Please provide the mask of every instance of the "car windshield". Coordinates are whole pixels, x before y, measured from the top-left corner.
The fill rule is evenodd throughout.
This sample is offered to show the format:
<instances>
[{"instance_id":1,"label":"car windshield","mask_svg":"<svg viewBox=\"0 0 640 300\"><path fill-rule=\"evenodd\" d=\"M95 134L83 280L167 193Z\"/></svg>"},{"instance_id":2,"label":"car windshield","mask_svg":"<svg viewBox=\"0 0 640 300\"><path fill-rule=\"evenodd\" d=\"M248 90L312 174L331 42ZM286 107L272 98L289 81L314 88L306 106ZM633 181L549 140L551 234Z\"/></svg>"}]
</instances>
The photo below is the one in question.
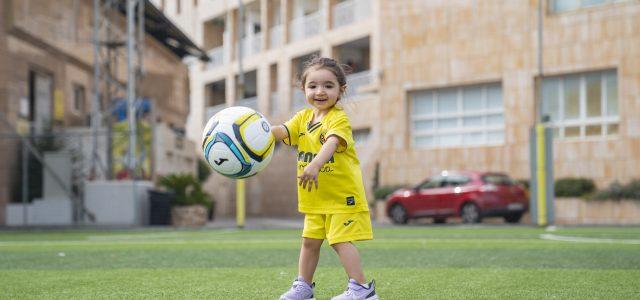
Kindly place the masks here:
<instances>
[{"instance_id":1,"label":"car windshield","mask_svg":"<svg viewBox=\"0 0 640 300\"><path fill-rule=\"evenodd\" d=\"M438 188L444 186L445 182L445 177L439 175L430 178L427 180L423 182L416 187L418 189L427 189Z\"/></svg>"},{"instance_id":2,"label":"car windshield","mask_svg":"<svg viewBox=\"0 0 640 300\"><path fill-rule=\"evenodd\" d=\"M511 179L507 176L503 174L489 174L482 176L482 181L485 183L500 185L512 185L513 183Z\"/></svg>"}]
</instances>

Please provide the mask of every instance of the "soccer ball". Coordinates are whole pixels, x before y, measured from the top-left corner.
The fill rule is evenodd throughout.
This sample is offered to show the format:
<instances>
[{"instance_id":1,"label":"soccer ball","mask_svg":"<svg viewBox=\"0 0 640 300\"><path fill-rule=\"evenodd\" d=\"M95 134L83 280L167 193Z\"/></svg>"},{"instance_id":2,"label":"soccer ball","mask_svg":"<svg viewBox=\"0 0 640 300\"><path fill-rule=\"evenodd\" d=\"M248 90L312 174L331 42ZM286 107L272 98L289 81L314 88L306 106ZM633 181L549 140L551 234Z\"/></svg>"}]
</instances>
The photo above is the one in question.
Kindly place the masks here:
<instances>
[{"instance_id":1,"label":"soccer ball","mask_svg":"<svg viewBox=\"0 0 640 300\"><path fill-rule=\"evenodd\" d=\"M270 129L270 124L264 116L250 108L239 106L225 108L211 117L204 128L202 148L204 153L204 157L214 170L225 176L236 179L253 176L266 167L271 160L275 144L275 139Z\"/></svg>"}]
</instances>

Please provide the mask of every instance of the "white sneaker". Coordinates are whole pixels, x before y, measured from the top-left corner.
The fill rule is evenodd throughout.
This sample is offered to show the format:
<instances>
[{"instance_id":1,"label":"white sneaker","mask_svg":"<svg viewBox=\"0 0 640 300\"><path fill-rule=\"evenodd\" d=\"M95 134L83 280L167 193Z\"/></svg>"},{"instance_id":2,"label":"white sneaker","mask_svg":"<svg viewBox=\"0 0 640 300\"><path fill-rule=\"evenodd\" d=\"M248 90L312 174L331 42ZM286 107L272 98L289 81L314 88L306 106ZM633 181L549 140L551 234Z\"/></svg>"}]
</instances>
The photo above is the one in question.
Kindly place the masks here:
<instances>
[{"instance_id":1,"label":"white sneaker","mask_svg":"<svg viewBox=\"0 0 640 300\"><path fill-rule=\"evenodd\" d=\"M347 286L347 289L341 294L332 298L332 300L364 300L362 299L371 300L377 300L379 299L375 291L375 284L374 280L371 281L368 288L358 283L354 279L350 279Z\"/></svg>"},{"instance_id":2,"label":"white sneaker","mask_svg":"<svg viewBox=\"0 0 640 300\"><path fill-rule=\"evenodd\" d=\"M315 286L315 282L310 286L303 278L299 276L293 281L292 286L289 291L286 292L280 296L280 300L314 300L313 290Z\"/></svg>"}]
</instances>

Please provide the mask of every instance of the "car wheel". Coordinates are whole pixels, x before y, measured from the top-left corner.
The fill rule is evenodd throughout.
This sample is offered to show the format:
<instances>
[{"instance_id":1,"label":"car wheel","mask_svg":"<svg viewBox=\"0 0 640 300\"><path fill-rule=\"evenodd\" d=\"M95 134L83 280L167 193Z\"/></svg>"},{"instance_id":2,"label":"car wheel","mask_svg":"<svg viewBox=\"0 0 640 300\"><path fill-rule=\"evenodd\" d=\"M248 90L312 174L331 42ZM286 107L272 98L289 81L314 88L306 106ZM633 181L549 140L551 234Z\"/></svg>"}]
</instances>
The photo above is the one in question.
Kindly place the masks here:
<instances>
[{"instance_id":1,"label":"car wheel","mask_svg":"<svg viewBox=\"0 0 640 300\"><path fill-rule=\"evenodd\" d=\"M466 203L462 208L462 213L461 211L462 218L464 223L479 223L481 220L480 211L477 205L476 205L472 203Z\"/></svg>"},{"instance_id":2,"label":"car wheel","mask_svg":"<svg viewBox=\"0 0 640 300\"><path fill-rule=\"evenodd\" d=\"M438 224L445 224L446 222L446 218L434 218L433 223Z\"/></svg>"},{"instance_id":3,"label":"car wheel","mask_svg":"<svg viewBox=\"0 0 640 300\"><path fill-rule=\"evenodd\" d=\"M389 212L390 217L393 223L398 224L406 224L408 220L408 218L406 210L401 204L394 204L391 208Z\"/></svg>"},{"instance_id":4,"label":"car wheel","mask_svg":"<svg viewBox=\"0 0 640 300\"><path fill-rule=\"evenodd\" d=\"M508 223L519 223L521 219L523 214L521 213L515 213L517 214L512 214L504 216L505 221Z\"/></svg>"}]
</instances>

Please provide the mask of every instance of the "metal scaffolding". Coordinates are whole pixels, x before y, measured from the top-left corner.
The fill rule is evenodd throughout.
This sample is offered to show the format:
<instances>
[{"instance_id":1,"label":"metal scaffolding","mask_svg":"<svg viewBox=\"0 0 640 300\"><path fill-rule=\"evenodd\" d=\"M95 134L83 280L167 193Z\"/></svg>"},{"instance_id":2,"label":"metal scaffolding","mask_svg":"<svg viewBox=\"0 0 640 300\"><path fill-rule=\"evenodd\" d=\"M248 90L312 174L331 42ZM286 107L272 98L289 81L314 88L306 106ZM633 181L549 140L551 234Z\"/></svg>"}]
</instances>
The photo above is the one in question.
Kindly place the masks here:
<instances>
[{"instance_id":1,"label":"metal scaffolding","mask_svg":"<svg viewBox=\"0 0 640 300\"><path fill-rule=\"evenodd\" d=\"M91 127L93 135L91 156L90 179L113 179L112 132L112 112L114 105L113 98L126 96L127 104L127 115L129 127L129 149L127 159L127 165L132 179L137 178L135 153L136 145L136 105L139 83L144 73L142 49L145 34L144 25L146 0L94 0L93 5L93 30L94 80L91 119ZM98 146L98 131L102 129L106 129L107 135L107 146L106 153L100 153ZM124 56L126 60L126 83L118 81L118 67ZM126 9L126 32L122 31L117 25L123 9ZM106 166L99 162L106 158Z\"/></svg>"}]
</instances>

